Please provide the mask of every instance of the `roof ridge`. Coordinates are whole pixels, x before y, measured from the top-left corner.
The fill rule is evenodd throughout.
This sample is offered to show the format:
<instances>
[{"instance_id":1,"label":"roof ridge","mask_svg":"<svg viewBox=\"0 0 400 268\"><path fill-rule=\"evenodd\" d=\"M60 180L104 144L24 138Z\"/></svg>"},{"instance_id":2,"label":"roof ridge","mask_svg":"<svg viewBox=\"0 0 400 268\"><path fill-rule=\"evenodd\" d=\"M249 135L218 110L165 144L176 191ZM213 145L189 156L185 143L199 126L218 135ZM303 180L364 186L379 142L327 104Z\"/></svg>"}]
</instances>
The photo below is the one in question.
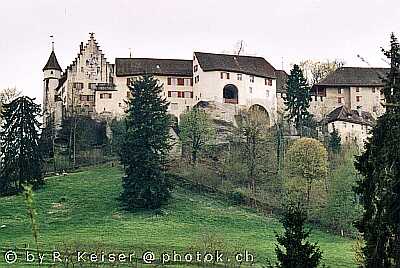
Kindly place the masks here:
<instances>
[{"instance_id":1,"label":"roof ridge","mask_svg":"<svg viewBox=\"0 0 400 268\"><path fill-rule=\"evenodd\" d=\"M147 60L167 60L184 61L192 61L194 60L188 59L180 59L164 58L153 58L143 57L145 58L137 57L133 58L125 57L117 57L114 59L130 59L134 60L133 59L145 60L149 59Z\"/></svg>"},{"instance_id":2,"label":"roof ridge","mask_svg":"<svg viewBox=\"0 0 400 268\"><path fill-rule=\"evenodd\" d=\"M232 56L237 57L243 57L258 58L266 60L265 59L265 58L261 56L242 55L238 55L231 53L216 53L206 52L196 51L193 53L198 53L214 55Z\"/></svg>"}]
</instances>

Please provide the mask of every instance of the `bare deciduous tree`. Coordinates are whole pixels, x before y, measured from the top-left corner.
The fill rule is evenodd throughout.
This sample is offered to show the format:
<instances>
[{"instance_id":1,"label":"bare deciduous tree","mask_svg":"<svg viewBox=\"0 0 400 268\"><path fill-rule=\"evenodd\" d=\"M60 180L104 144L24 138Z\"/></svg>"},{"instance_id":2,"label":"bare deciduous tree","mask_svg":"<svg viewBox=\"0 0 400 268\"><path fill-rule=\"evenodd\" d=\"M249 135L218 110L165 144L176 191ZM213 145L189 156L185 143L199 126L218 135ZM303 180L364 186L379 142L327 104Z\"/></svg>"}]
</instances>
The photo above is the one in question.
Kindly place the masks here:
<instances>
[{"instance_id":1,"label":"bare deciduous tree","mask_svg":"<svg viewBox=\"0 0 400 268\"><path fill-rule=\"evenodd\" d=\"M300 62L300 66L310 85L313 85L319 82L323 79L329 74L339 68L344 66L344 61L338 59L334 59L334 60L317 61L311 60L307 60Z\"/></svg>"}]
</instances>

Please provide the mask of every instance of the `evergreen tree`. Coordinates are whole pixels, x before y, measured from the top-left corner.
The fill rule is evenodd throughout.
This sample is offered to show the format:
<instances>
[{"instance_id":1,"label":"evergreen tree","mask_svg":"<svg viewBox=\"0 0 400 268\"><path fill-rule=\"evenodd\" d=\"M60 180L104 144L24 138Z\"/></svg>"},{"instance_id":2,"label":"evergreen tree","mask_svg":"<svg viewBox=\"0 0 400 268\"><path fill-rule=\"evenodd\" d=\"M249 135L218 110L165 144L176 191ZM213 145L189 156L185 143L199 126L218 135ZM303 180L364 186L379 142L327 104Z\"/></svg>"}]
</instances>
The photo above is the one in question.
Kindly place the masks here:
<instances>
[{"instance_id":1,"label":"evergreen tree","mask_svg":"<svg viewBox=\"0 0 400 268\"><path fill-rule=\"evenodd\" d=\"M363 235L365 242L365 246L363 249L365 260L365 266L377 268L384 267L400 267L400 73L399 69L400 65L400 46L394 34L391 35L391 49L388 51L383 50L384 54L391 60L391 66L390 70L384 79L385 85L383 90L386 103L386 113L379 118L376 125L372 131L372 136L367 142L364 153L356 160L356 168L364 177L357 184L356 191L360 196L360 200L365 210L361 219L357 222L356 227Z\"/></svg>"},{"instance_id":2,"label":"evergreen tree","mask_svg":"<svg viewBox=\"0 0 400 268\"><path fill-rule=\"evenodd\" d=\"M329 143L328 145L330 152L337 154L340 152L341 148L341 138L337 129L335 127L331 133L330 132L329 139Z\"/></svg>"},{"instance_id":3,"label":"evergreen tree","mask_svg":"<svg viewBox=\"0 0 400 268\"><path fill-rule=\"evenodd\" d=\"M124 166L126 175L123 179L123 191L121 195L121 200L124 207L128 210L143 209L153 209L158 208L169 198L171 185L165 173L165 166L168 153L171 148L170 139L170 118L167 113L169 103L162 96L162 86L151 76L144 76L130 86L132 97L128 102L128 106L126 120L126 130L127 130L121 152L121 159Z\"/></svg>"},{"instance_id":4,"label":"evergreen tree","mask_svg":"<svg viewBox=\"0 0 400 268\"><path fill-rule=\"evenodd\" d=\"M40 106L34 103L34 99L24 96L14 99L11 103L4 105L2 130L0 134L1 151L3 159L0 180L0 194L12 194L23 191L23 184L29 184L36 188L44 184L42 171L43 161L39 145L39 136L38 132L41 125L37 119L41 111Z\"/></svg>"},{"instance_id":5,"label":"evergreen tree","mask_svg":"<svg viewBox=\"0 0 400 268\"><path fill-rule=\"evenodd\" d=\"M302 71L299 66L295 64L292 69L288 78L287 83L287 93L284 99L284 103L286 107L287 119L294 122L296 128L299 132L302 137L303 132L302 130L304 125L308 120L310 116L308 109L310 105L309 103L311 98L310 93L310 89L304 76Z\"/></svg>"},{"instance_id":6,"label":"evergreen tree","mask_svg":"<svg viewBox=\"0 0 400 268\"><path fill-rule=\"evenodd\" d=\"M279 245L276 245L275 250L278 262L275 267L288 268L311 268L318 267L322 257L322 253L317 244L313 244L308 241L307 240L310 235L310 230L305 230L304 227L307 217L305 210L301 207L300 203L296 205L289 205L285 212L281 222L284 228L284 234L276 236Z\"/></svg>"}]
</instances>

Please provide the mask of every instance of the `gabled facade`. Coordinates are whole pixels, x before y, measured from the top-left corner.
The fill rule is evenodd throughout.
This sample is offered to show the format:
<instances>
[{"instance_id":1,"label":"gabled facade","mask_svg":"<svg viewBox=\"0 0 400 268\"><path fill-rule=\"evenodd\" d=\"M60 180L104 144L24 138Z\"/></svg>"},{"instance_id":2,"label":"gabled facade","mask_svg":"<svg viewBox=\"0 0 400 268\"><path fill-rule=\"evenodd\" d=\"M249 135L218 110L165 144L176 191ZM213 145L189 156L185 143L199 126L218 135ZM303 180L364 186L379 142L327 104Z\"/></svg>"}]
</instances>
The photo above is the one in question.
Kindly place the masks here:
<instances>
[{"instance_id":1,"label":"gabled facade","mask_svg":"<svg viewBox=\"0 0 400 268\"><path fill-rule=\"evenodd\" d=\"M194 83L193 87L195 102L204 101L211 101L219 103L223 103L237 106L237 109L255 107L262 107L264 111L268 114L271 123L275 121L277 112L276 85L276 69L263 58L259 57L244 56L195 52L193 59L193 77Z\"/></svg>"},{"instance_id":2,"label":"gabled facade","mask_svg":"<svg viewBox=\"0 0 400 268\"><path fill-rule=\"evenodd\" d=\"M45 123L47 118L54 118L56 125L60 123L63 117L69 116L74 113L93 115L103 112L97 108L100 107L104 94L109 94L116 90L113 82L114 72L114 66L108 62L94 37L94 33L90 33L90 38L86 44L81 43L79 53L73 62L62 73L61 68L57 62L58 68L54 68L56 58L53 50L48 62L43 70L45 79L43 108L45 112ZM50 61L52 61L51 70L49 66ZM51 77L53 71L54 78Z\"/></svg>"}]
</instances>

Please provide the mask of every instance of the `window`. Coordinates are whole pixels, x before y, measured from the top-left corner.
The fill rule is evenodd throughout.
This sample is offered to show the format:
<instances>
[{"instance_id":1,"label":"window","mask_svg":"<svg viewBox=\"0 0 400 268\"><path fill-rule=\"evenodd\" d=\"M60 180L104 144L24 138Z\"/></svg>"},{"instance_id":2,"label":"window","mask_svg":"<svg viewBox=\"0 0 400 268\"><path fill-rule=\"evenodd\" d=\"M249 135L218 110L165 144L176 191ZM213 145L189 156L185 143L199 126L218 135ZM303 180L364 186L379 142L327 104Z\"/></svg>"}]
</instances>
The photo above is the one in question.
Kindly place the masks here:
<instances>
[{"instance_id":1,"label":"window","mask_svg":"<svg viewBox=\"0 0 400 268\"><path fill-rule=\"evenodd\" d=\"M356 101L359 102L361 101L361 96L356 96Z\"/></svg>"},{"instance_id":2,"label":"window","mask_svg":"<svg viewBox=\"0 0 400 268\"><path fill-rule=\"evenodd\" d=\"M184 86L184 82L185 84L184 79L185 78L178 78L177 81L178 86Z\"/></svg>"},{"instance_id":3,"label":"window","mask_svg":"<svg viewBox=\"0 0 400 268\"><path fill-rule=\"evenodd\" d=\"M250 77L250 82L254 83L254 76L252 74Z\"/></svg>"},{"instance_id":4,"label":"window","mask_svg":"<svg viewBox=\"0 0 400 268\"><path fill-rule=\"evenodd\" d=\"M272 86L272 79L268 79L268 86Z\"/></svg>"},{"instance_id":5,"label":"window","mask_svg":"<svg viewBox=\"0 0 400 268\"><path fill-rule=\"evenodd\" d=\"M101 93L100 95L100 99L111 99L112 98L112 94L110 93Z\"/></svg>"},{"instance_id":6,"label":"window","mask_svg":"<svg viewBox=\"0 0 400 268\"><path fill-rule=\"evenodd\" d=\"M95 90L97 88L97 84L95 83L89 83L88 87L90 88L88 89Z\"/></svg>"},{"instance_id":7,"label":"window","mask_svg":"<svg viewBox=\"0 0 400 268\"><path fill-rule=\"evenodd\" d=\"M192 86L193 84L193 82L191 78L184 79L185 81L185 86Z\"/></svg>"},{"instance_id":8,"label":"window","mask_svg":"<svg viewBox=\"0 0 400 268\"><path fill-rule=\"evenodd\" d=\"M251 87L249 87L249 93L252 94L253 90L253 88Z\"/></svg>"},{"instance_id":9,"label":"window","mask_svg":"<svg viewBox=\"0 0 400 268\"><path fill-rule=\"evenodd\" d=\"M167 84L169 85L173 84L172 83L171 79L172 81L171 77L168 77L167 80Z\"/></svg>"},{"instance_id":10,"label":"window","mask_svg":"<svg viewBox=\"0 0 400 268\"><path fill-rule=\"evenodd\" d=\"M242 74L237 74L237 80L240 80L241 82L242 78Z\"/></svg>"},{"instance_id":11,"label":"window","mask_svg":"<svg viewBox=\"0 0 400 268\"><path fill-rule=\"evenodd\" d=\"M198 83L199 81L199 76L198 74L195 78L195 81L193 82Z\"/></svg>"},{"instance_id":12,"label":"window","mask_svg":"<svg viewBox=\"0 0 400 268\"><path fill-rule=\"evenodd\" d=\"M194 68L194 72L197 72L198 70L198 65L195 65Z\"/></svg>"},{"instance_id":13,"label":"window","mask_svg":"<svg viewBox=\"0 0 400 268\"><path fill-rule=\"evenodd\" d=\"M358 86L356 89L356 92L360 92L360 88Z\"/></svg>"},{"instance_id":14,"label":"window","mask_svg":"<svg viewBox=\"0 0 400 268\"><path fill-rule=\"evenodd\" d=\"M269 90L266 90L266 97L269 97L270 95Z\"/></svg>"},{"instance_id":15,"label":"window","mask_svg":"<svg viewBox=\"0 0 400 268\"><path fill-rule=\"evenodd\" d=\"M122 104L120 103L118 103L119 107L122 107Z\"/></svg>"},{"instance_id":16,"label":"window","mask_svg":"<svg viewBox=\"0 0 400 268\"><path fill-rule=\"evenodd\" d=\"M342 94L342 89L340 88L338 88L338 94Z\"/></svg>"},{"instance_id":17,"label":"window","mask_svg":"<svg viewBox=\"0 0 400 268\"><path fill-rule=\"evenodd\" d=\"M342 97L338 97L338 103L341 104L342 102Z\"/></svg>"},{"instance_id":18,"label":"window","mask_svg":"<svg viewBox=\"0 0 400 268\"><path fill-rule=\"evenodd\" d=\"M269 79L265 78L265 85L268 85L268 80Z\"/></svg>"},{"instance_id":19,"label":"window","mask_svg":"<svg viewBox=\"0 0 400 268\"><path fill-rule=\"evenodd\" d=\"M178 103L171 103L171 110L175 110L174 111L178 110Z\"/></svg>"},{"instance_id":20,"label":"window","mask_svg":"<svg viewBox=\"0 0 400 268\"><path fill-rule=\"evenodd\" d=\"M178 98L183 98L184 96L184 92L178 91L177 94L178 94Z\"/></svg>"},{"instance_id":21,"label":"window","mask_svg":"<svg viewBox=\"0 0 400 268\"><path fill-rule=\"evenodd\" d=\"M184 93L184 98L191 98L192 96L192 92L188 91L187 91L185 92Z\"/></svg>"},{"instance_id":22,"label":"window","mask_svg":"<svg viewBox=\"0 0 400 268\"><path fill-rule=\"evenodd\" d=\"M83 83L78 82L74 82L76 83L73 83L73 88L77 89L78 90L82 90L83 88Z\"/></svg>"},{"instance_id":23,"label":"window","mask_svg":"<svg viewBox=\"0 0 400 268\"><path fill-rule=\"evenodd\" d=\"M221 72L220 74L220 78L223 79L224 79L224 75L226 79L230 79L230 73L226 72Z\"/></svg>"},{"instance_id":24,"label":"window","mask_svg":"<svg viewBox=\"0 0 400 268\"><path fill-rule=\"evenodd\" d=\"M372 89L372 93L375 93L376 92L376 88L374 86Z\"/></svg>"}]
</instances>

